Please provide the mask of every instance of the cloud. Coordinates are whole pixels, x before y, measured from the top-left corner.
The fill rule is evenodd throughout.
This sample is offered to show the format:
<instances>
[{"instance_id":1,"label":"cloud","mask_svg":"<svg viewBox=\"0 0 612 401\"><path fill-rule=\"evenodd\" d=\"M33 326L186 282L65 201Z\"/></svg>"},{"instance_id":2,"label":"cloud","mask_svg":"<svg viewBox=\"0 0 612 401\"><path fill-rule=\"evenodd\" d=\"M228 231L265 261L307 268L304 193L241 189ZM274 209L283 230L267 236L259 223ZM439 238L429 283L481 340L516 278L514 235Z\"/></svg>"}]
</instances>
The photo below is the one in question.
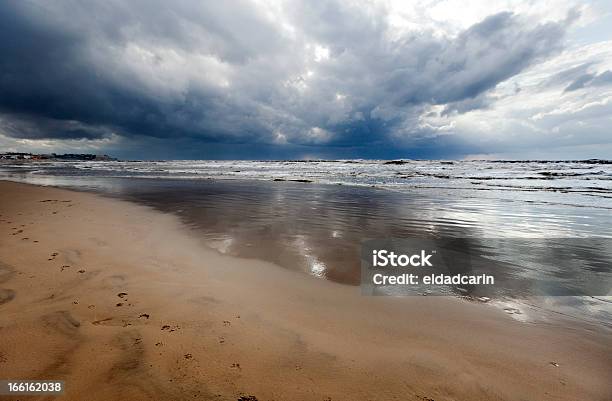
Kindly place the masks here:
<instances>
[{"instance_id":1,"label":"cloud","mask_svg":"<svg viewBox=\"0 0 612 401\"><path fill-rule=\"evenodd\" d=\"M566 92L585 88L586 87L592 87L612 84L612 71L607 70L599 74L586 73L578 77L569 85L565 89Z\"/></svg>"},{"instance_id":2,"label":"cloud","mask_svg":"<svg viewBox=\"0 0 612 401\"><path fill-rule=\"evenodd\" d=\"M418 8L420 25L386 2L360 3L341 1L256 1L199 2L192 0L111 1L86 3L59 1L0 2L0 134L6 138L52 141L123 139L122 144L165 143L170 146L184 146L185 154L193 155L194 149L231 148L273 149L275 155L310 146L315 153L359 156L369 146L393 147L387 153L419 147L434 155L440 136L455 135L455 140L444 139L447 152L465 152L464 129L473 129L474 122L466 124L465 117L479 112L488 119L523 89L517 82L512 93L501 93L499 87L563 51L569 26L579 17L577 9L568 5L558 19L545 19L542 9L523 13L493 10L491 15L466 16L463 20L474 23L446 25L440 19L443 10L437 5L433 16ZM584 87L605 87L611 80L609 71L594 72L598 61L564 72L556 71L547 77L550 86L564 85L567 93ZM173 155L180 158L181 150L174 148Z\"/></svg>"}]
</instances>

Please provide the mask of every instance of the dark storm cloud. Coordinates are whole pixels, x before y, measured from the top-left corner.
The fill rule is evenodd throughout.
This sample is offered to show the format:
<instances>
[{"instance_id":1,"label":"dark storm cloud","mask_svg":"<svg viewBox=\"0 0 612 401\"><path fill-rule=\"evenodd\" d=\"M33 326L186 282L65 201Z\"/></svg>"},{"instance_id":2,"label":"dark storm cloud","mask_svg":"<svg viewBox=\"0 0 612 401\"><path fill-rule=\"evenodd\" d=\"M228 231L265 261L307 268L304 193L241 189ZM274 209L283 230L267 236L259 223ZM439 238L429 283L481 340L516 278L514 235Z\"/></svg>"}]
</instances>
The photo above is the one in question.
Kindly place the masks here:
<instances>
[{"instance_id":1,"label":"dark storm cloud","mask_svg":"<svg viewBox=\"0 0 612 401\"><path fill-rule=\"evenodd\" d=\"M380 143L397 130L418 134L420 128L413 123L426 105L445 105L446 112L460 112L489 106L488 90L560 48L567 22L535 24L509 12L492 15L454 37L435 35L427 30L392 38L383 7L354 7L341 2L297 2L284 5L285 22L272 18L254 4L241 1L215 2L179 1L36 2L0 1L0 133L17 138L96 139L115 134L128 138L180 139L190 144L217 143L292 146L306 145L352 147ZM609 75L590 76L576 85L599 85L609 81Z\"/></svg>"}]
</instances>

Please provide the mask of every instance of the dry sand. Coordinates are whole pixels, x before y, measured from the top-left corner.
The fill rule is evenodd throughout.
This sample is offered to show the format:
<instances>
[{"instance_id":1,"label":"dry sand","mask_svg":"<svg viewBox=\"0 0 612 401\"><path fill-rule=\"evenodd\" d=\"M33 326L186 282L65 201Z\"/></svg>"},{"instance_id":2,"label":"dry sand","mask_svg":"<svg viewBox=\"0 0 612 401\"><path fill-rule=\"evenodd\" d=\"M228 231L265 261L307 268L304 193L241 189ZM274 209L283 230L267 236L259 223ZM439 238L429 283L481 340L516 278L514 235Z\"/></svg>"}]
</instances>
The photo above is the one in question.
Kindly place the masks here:
<instances>
[{"instance_id":1,"label":"dry sand","mask_svg":"<svg viewBox=\"0 0 612 401\"><path fill-rule=\"evenodd\" d=\"M612 336L603 328L561 319L535 324L520 323L489 306L440 297L360 297L359 289L323 281L258 261L231 258L209 250L174 216L162 214L143 206L90 194L0 181L0 379L63 379L68 391L57 400L416 400L612 400Z\"/></svg>"}]
</instances>

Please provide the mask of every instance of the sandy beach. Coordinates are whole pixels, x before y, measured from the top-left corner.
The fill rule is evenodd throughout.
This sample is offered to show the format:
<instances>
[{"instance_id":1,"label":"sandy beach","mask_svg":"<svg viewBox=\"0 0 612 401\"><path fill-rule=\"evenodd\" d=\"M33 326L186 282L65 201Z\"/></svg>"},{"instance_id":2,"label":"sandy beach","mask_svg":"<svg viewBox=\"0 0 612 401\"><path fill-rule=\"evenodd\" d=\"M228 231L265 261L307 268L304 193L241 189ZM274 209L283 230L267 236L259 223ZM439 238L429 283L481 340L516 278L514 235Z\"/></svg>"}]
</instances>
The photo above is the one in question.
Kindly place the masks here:
<instances>
[{"instance_id":1,"label":"sandy beach","mask_svg":"<svg viewBox=\"0 0 612 401\"><path fill-rule=\"evenodd\" d=\"M319 401L392 400L438 401L463 400L611 400L612 340L610 329L558 316L539 323L522 323L490 306L449 297L362 297L359 288L314 278L261 261L227 256L210 249L176 217L141 205L81 192L0 181L0 379L65 379L67 392L57 400L315 400Z\"/></svg>"}]
</instances>

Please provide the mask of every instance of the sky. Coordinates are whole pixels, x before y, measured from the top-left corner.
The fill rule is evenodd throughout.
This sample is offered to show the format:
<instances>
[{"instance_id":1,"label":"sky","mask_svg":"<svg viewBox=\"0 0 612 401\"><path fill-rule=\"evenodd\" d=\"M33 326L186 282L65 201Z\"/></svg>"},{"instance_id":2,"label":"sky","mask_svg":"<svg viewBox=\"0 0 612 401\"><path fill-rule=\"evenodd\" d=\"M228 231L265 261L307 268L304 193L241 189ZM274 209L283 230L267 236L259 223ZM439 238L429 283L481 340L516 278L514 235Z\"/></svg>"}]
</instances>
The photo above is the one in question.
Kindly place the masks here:
<instances>
[{"instance_id":1,"label":"sky","mask_svg":"<svg viewBox=\"0 0 612 401\"><path fill-rule=\"evenodd\" d=\"M8 0L0 2L0 151L102 153L126 159L342 159L354 158L483 159L612 159L612 1L532 0L325 1L243 0L212 1L184 0L77 1L73 0Z\"/></svg>"}]
</instances>

